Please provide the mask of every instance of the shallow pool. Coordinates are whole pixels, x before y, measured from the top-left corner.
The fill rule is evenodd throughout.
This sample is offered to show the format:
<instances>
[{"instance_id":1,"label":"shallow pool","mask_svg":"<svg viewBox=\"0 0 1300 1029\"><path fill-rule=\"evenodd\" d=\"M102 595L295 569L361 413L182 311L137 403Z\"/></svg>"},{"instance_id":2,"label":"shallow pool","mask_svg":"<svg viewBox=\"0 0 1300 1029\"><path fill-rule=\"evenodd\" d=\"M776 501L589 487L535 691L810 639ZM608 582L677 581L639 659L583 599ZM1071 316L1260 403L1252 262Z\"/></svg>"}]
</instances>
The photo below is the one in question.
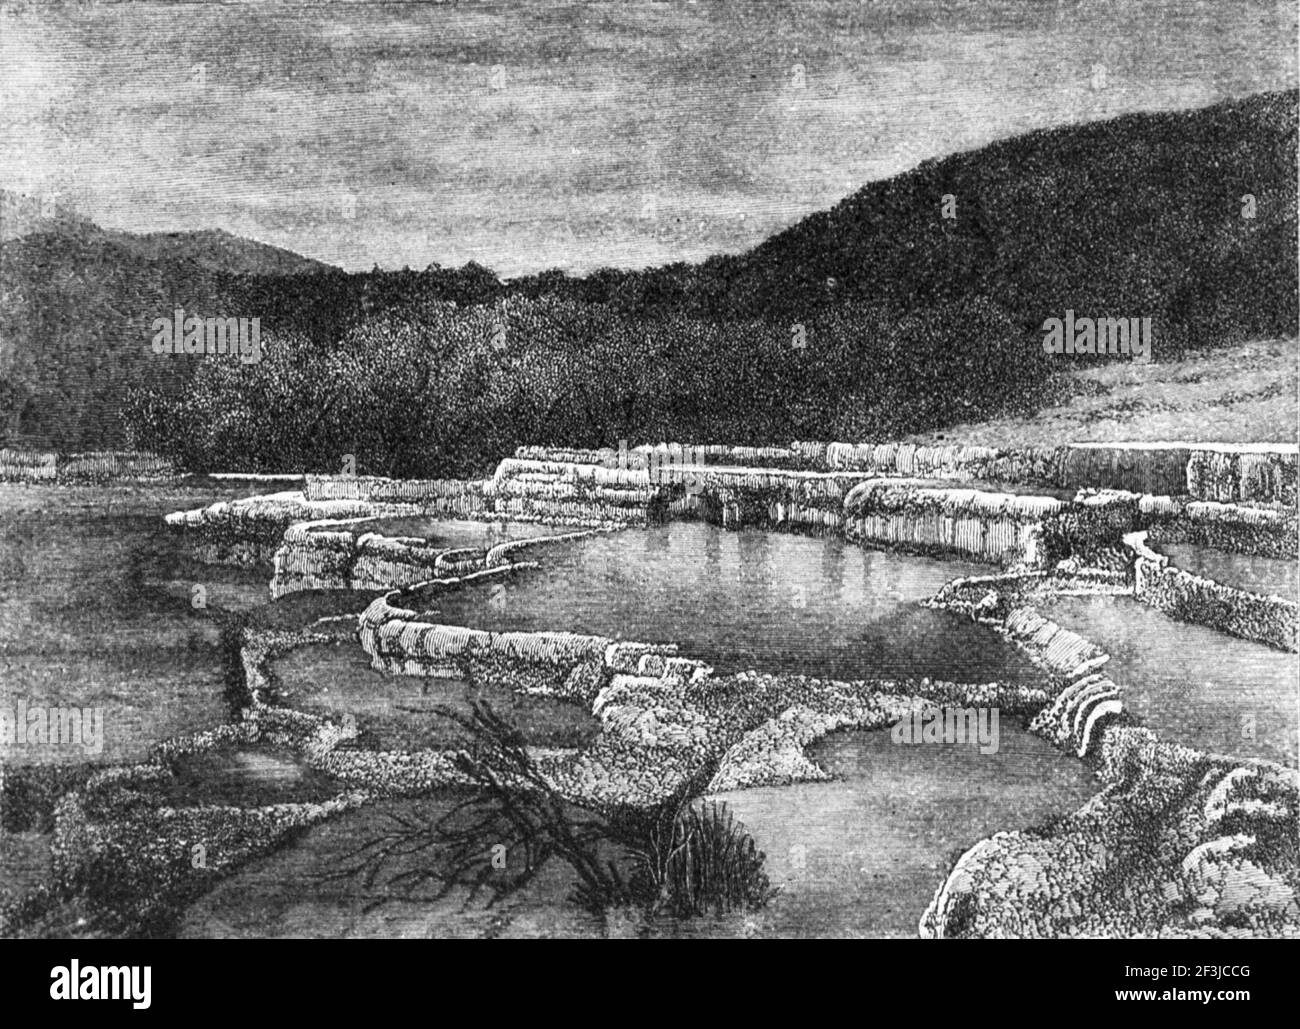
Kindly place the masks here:
<instances>
[{"instance_id":1,"label":"shallow pool","mask_svg":"<svg viewBox=\"0 0 1300 1029\"><path fill-rule=\"evenodd\" d=\"M759 788L718 795L757 840L773 883L783 891L759 917L763 936L915 936L920 917L959 854L995 831L1026 828L1075 810L1101 788L1083 765L1004 718L1000 723L998 752L984 756L974 745L895 745L888 731L853 731L833 734L808 748L811 758L838 778L835 782Z\"/></svg>"},{"instance_id":2,"label":"shallow pool","mask_svg":"<svg viewBox=\"0 0 1300 1029\"><path fill-rule=\"evenodd\" d=\"M1209 752L1297 764L1297 692L1300 682L1300 656L1238 638L1205 627L1181 622L1126 596L1108 597L1067 597L1036 605L1045 616L1097 643L1112 658L1103 670L1124 689L1123 706L1166 739Z\"/></svg>"},{"instance_id":3,"label":"shallow pool","mask_svg":"<svg viewBox=\"0 0 1300 1029\"><path fill-rule=\"evenodd\" d=\"M1220 583L1263 595L1275 595L1295 601L1300 593L1300 561L1239 554L1197 544L1177 543L1160 543L1152 548L1168 556L1174 566L1190 573L1215 580Z\"/></svg>"},{"instance_id":4,"label":"shallow pool","mask_svg":"<svg viewBox=\"0 0 1300 1029\"><path fill-rule=\"evenodd\" d=\"M423 539L440 549L487 548L503 542L561 534L574 531L570 528L551 526L544 524L504 520L482 521L450 519L433 516L403 516L369 519L346 526L356 535L372 533L393 537L411 537Z\"/></svg>"},{"instance_id":5,"label":"shallow pool","mask_svg":"<svg viewBox=\"0 0 1300 1029\"><path fill-rule=\"evenodd\" d=\"M492 911L479 902L463 907L464 893L438 901L430 888L413 893L390 885L392 875L413 866L407 859L389 866L373 883L360 874L338 875L358 843L383 833L389 813L431 824L456 800L453 790L423 799L382 802L312 829L281 852L254 863L189 908L181 935L252 937L276 936L443 937L480 936L600 937L625 932L652 937L727 936L789 937L793 936L914 937L922 913L959 853L995 831L1028 827L1076 810L1100 788L1083 766L1015 726L1001 724L999 752L984 756L971 746L902 746L893 744L887 731L837 733L809 749L812 756L840 781L718 794L766 854L765 869L781 893L761 911L625 926L587 914L568 900L574 879L571 869L556 861L532 887Z\"/></svg>"},{"instance_id":6,"label":"shallow pool","mask_svg":"<svg viewBox=\"0 0 1300 1029\"><path fill-rule=\"evenodd\" d=\"M506 583L486 582L436 598L436 620L491 630L565 630L639 641L678 643L682 654L706 660L722 673L751 669L845 679L926 677L965 681L1039 681L1042 674L991 630L949 613L924 609L917 604L954 577L987 572L986 568L966 562L866 550L833 537L813 537L749 530L734 532L701 523L675 523L643 530L632 529L543 548L528 556L542 565Z\"/></svg>"},{"instance_id":7,"label":"shallow pool","mask_svg":"<svg viewBox=\"0 0 1300 1029\"><path fill-rule=\"evenodd\" d=\"M412 853L399 856L371 881L356 862L357 847L392 830L392 816L432 826L465 796L457 791L444 791L433 797L378 802L311 828L279 852L250 863L191 906L181 921L180 937L257 938L485 938L496 936L585 937L603 935L602 922L567 901L573 885L572 872L560 862L552 862L535 883L497 908L487 908L482 898L468 905L465 889L438 900L436 887L396 885L392 876L421 868L428 854Z\"/></svg>"},{"instance_id":8,"label":"shallow pool","mask_svg":"<svg viewBox=\"0 0 1300 1029\"><path fill-rule=\"evenodd\" d=\"M488 687L473 690L461 679L406 676L382 673L371 669L368 657L354 641L302 647L276 660L273 665L282 694L280 702L300 710L339 718L351 713L361 734L354 746L378 750L418 750L459 746L465 741L460 728L436 710L443 707L469 717L474 699L487 701L495 712L510 721L533 746L578 747L591 742L602 725L583 704L540 696L530 696Z\"/></svg>"},{"instance_id":9,"label":"shallow pool","mask_svg":"<svg viewBox=\"0 0 1300 1029\"><path fill-rule=\"evenodd\" d=\"M89 755L82 746L29 744L0 757L16 764L140 761L162 739L207 728L229 719L218 643L221 614L267 598L266 574L201 566L190 559L184 541L162 523L164 514L256 492L257 488L196 491L170 486L110 486L36 487L0 485L0 703L11 708L19 704L101 709L104 731L101 750Z\"/></svg>"},{"instance_id":10,"label":"shallow pool","mask_svg":"<svg viewBox=\"0 0 1300 1029\"><path fill-rule=\"evenodd\" d=\"M145 788L171 806L226 805L249 807L288 803L322 802L338 794L343 789L332 777L311 768L301 756L287 749L268 745L247 745L234 748L200 752L184 755L173 762L172 777L152 782Z\"/></svg>"}]
</instances>

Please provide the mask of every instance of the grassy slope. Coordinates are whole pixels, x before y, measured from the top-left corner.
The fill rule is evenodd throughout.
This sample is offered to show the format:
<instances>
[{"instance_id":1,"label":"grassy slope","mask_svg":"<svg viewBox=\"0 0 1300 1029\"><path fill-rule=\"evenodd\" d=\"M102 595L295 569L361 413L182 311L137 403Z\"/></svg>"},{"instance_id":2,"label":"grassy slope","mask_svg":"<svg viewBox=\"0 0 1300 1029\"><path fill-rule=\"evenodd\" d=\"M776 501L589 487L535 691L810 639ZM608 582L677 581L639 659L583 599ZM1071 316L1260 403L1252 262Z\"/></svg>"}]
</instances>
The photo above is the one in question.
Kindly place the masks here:
<instances>
[{"instance_id":1,"label":"grassy slope","mask_svg":"<svg viewBox=\"0 0 1300 1029\"><path fill-rule=\"evenodd\" d=\"M1069 373L1082 391L1061 405L1044 408L1031 417L1014 417L951 427L941 431L908 437L914 443L956 442L1000 446L1053 445L1068 442L1185 440L1205 442L1295 442L1299 439L1297 397L1300 386L1300 341L1294 339L1251 342L1191 355L1182 360L1148 364L1109 361Z\"/></svg>"}]
</instances>

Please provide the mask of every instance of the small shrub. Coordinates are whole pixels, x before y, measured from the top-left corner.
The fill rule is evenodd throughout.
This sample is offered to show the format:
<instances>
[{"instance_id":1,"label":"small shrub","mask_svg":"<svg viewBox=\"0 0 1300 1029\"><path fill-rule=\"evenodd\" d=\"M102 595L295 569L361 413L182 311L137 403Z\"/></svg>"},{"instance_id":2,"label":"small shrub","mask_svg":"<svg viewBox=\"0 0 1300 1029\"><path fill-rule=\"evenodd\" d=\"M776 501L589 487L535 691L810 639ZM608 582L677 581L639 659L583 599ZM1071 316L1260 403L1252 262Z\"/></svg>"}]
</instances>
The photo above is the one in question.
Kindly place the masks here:
<instances>
[{"instance_id":1,"label":"small shrub","mask_svg":"<svg viewBox=\"0 0 1300 1029\"><path fill-rule=\"evenodd\" d=\"M734 818L724 803L712 801L690 806L674 823L673 846L664 865L661 892L664 907L676 917L687 918L711 913L722 914L737 910L754 910L762 907L777 893L764 870L765 854L757 849L754 839Z\"/></svg>"},{"instance_id":2,"label":"small shrub","mask_svg":"<svg viewBox=\"0 0 1300 1029\"><path fill-rule=\"evenodd\" d=\"M561 796L534 763L521 732L492 711L488 703L476 700L470 717L445 708L438 712L464 729L469 747L455 758L456 767L472 785L471 792L433 825L393 815L391 830L361 843L325 878L338 880L362 874L367 888L373 887L384 870L405 855L426 855L419 865L393 875L387 883L410 889L432 887L439 898L466 889L466 905L485 892L489 907L529 885L552 858L564 862L577 877L572 900L597 916L618 908L638 908L649 917L661 912L680 918L762 908L776 893L764 871L764 854L722 803L698 804L695 799L710 775L702 767L660 804L647 808L619 805L601 809L585 808ZM492 865L493 850L521 857L505 869Z\"/></svg>"}]
</instances>

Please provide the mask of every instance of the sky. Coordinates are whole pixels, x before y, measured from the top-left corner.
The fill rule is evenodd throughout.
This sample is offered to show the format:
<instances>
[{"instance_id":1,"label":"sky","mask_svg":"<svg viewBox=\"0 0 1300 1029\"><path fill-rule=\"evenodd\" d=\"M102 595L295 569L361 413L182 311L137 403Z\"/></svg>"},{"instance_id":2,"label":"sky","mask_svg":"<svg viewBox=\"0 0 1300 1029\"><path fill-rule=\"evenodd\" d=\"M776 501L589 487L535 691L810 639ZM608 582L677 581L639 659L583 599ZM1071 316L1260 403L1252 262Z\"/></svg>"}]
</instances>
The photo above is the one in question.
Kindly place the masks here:
<instances>
[{"instance_id":1,"label":"sky","mask_svg":"<svg viewBox=\"0 0 1300 1029\"><path fill-rule=\"evenodd\" d=\"M457 266L473 259L506 277L553 268L641 267L741 251L861 187L932 158L1039 128L1142 111L1190 108L1297 84L1296 4L1237 0L811 0L685 0L599 4L450 2L437 3L111 3L51 6L0 1L0 187L49 196L106 227L134 231L223 229L347 268Z\"/></svg>"}]
</instances>

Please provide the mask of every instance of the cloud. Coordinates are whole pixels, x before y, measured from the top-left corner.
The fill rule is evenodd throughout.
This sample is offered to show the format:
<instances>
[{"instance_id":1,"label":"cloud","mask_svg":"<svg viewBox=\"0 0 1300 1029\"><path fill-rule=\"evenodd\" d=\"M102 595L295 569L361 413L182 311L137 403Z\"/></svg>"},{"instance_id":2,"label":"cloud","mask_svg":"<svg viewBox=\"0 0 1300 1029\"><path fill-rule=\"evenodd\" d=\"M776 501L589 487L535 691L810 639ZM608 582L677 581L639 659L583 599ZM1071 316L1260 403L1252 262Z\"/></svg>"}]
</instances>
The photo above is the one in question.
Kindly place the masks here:
<instances>
[{"instance_id":1,"label":"cloud","mask_svg":"<svg viewBox=\"0 0 1300 1029\"><path fill-rule=\"evenodd\" d=\"M861 186L930 158L1032 129L1134 111L1179 108L1295 84L1290 16L1277 5L1223 5L1214 0L1149 5L883 0L879 2L554 5L101 5L6 8L0 40L0 87L11 100L0 112L0 180L26 192L56 191L104 225L137 230L223 228L353 268L479 261L507 275L556 266L579 271L602 265L645 265L742 249ZM1107 90L1091 89L1090 68L1107 67ZM355 220L338 217L345 196L360 198ZM643 217L646 196L654 197L654 218Z\"/></svg>"}]
</instances>

